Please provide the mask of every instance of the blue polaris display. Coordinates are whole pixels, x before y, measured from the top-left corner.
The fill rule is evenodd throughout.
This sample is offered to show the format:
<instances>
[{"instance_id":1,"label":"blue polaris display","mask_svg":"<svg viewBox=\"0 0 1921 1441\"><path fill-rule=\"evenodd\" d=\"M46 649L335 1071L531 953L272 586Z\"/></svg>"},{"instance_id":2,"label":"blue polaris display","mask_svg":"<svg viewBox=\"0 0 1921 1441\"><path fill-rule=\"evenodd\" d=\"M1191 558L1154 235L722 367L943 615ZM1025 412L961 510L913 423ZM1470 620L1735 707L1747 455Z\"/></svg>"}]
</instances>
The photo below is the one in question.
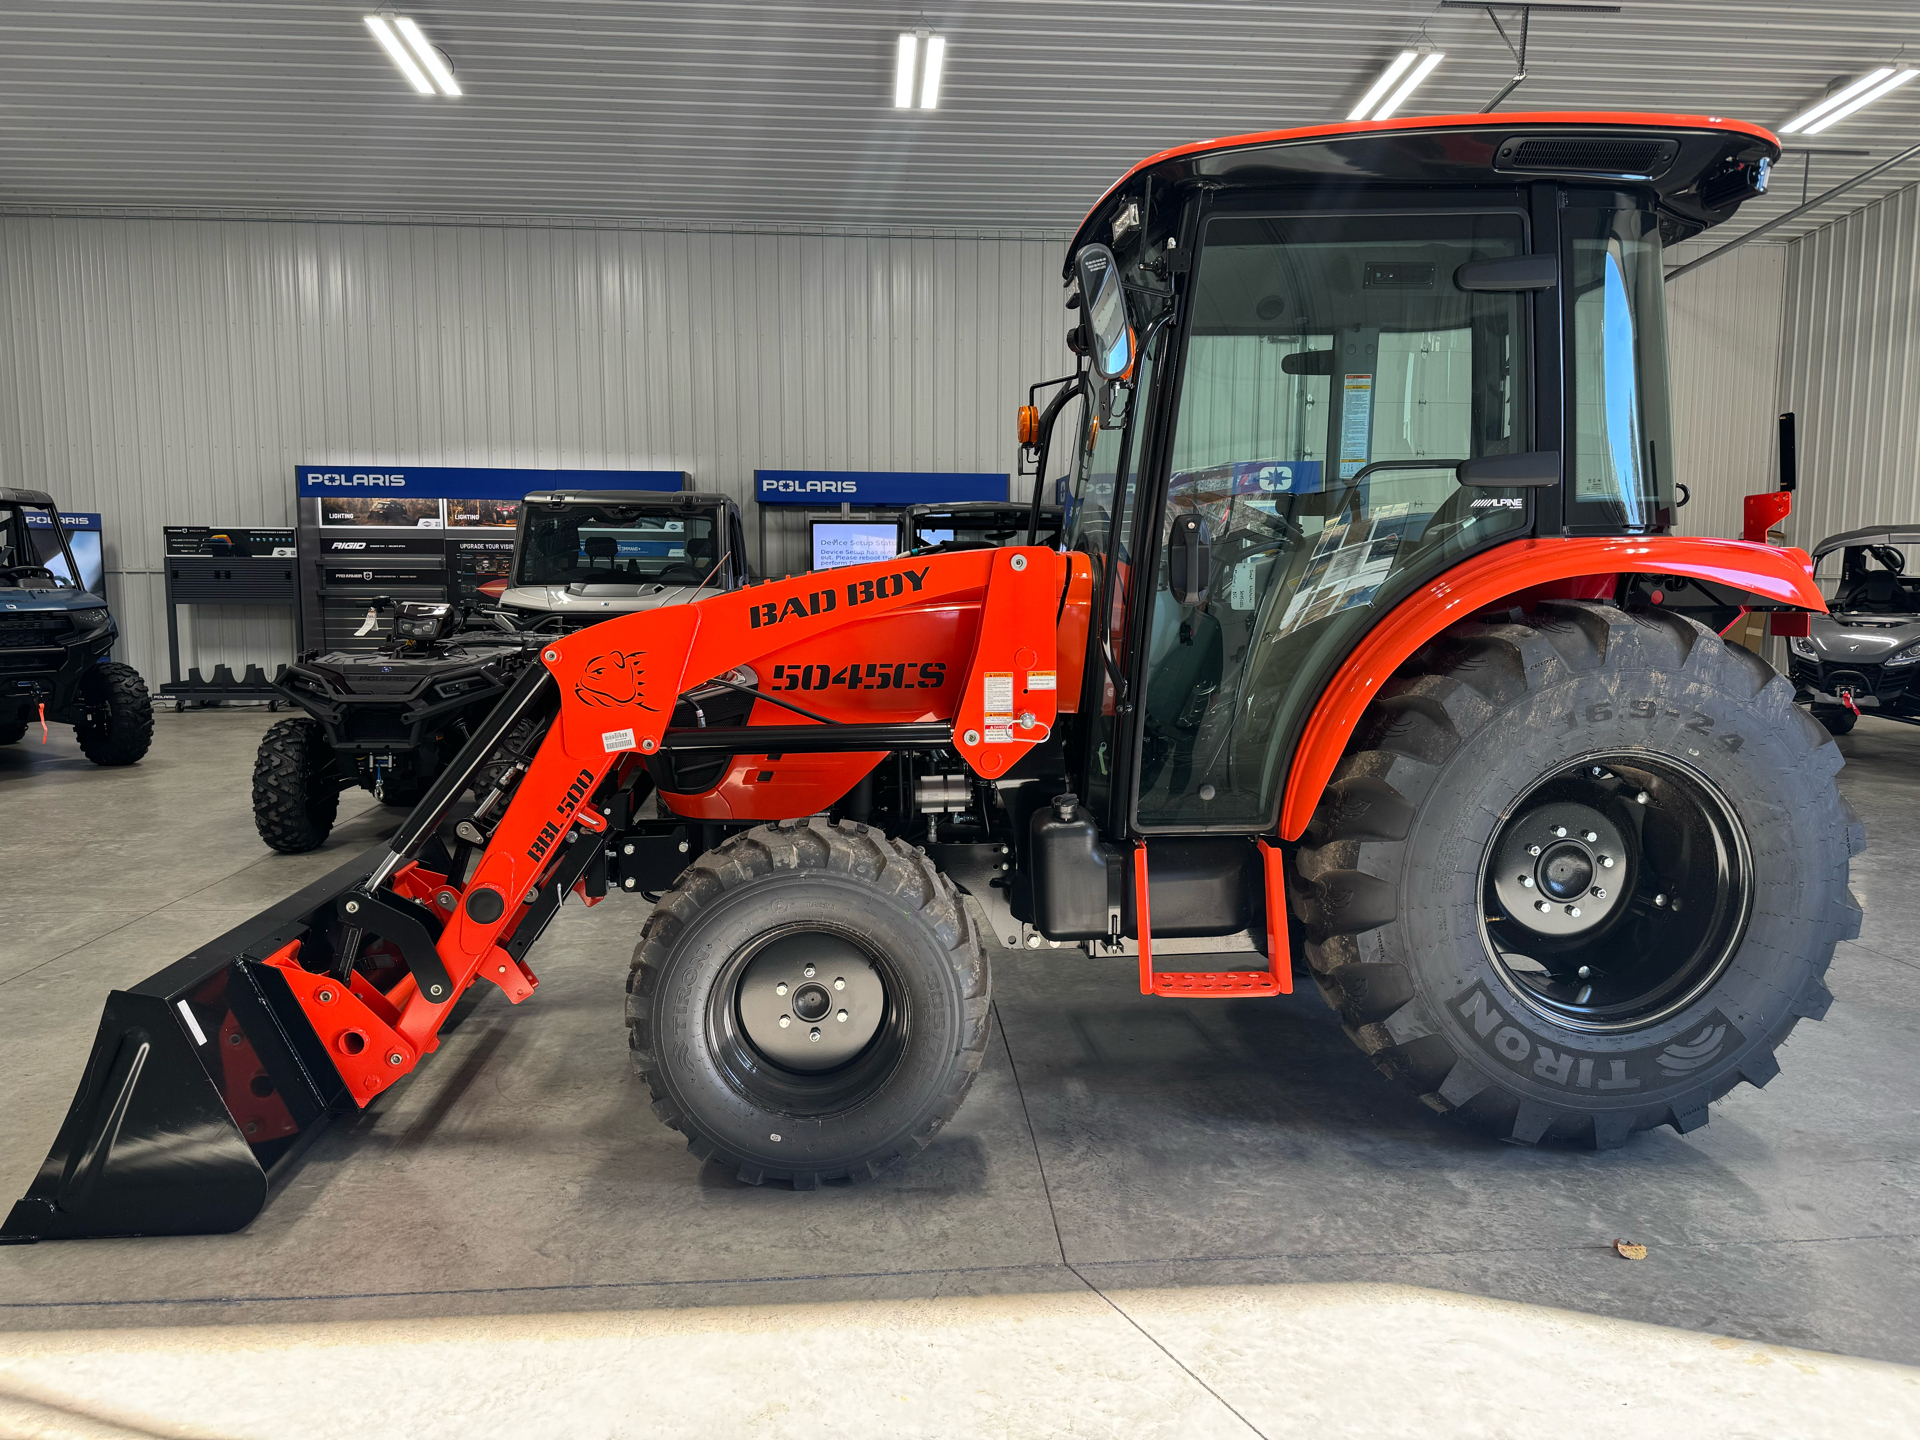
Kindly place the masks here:
<instances>
[{"instance_id":1,"label":"blue polaris display","mask_svg":"<svg viewBox=\"0 0 1921 1441\"><path fill-rule=\"evenodd\" d=\"M1008 473L892 472L757 469L756 474L756 498L762 505L810 505L849 503L856 506L898 506L926 502L950 502L982 500L1005 501L1010 497Z\"/></svg>"},{"instance_id":2,"label":"blue polaris display","mask_svg":"<svg viewBox=\"0 0 1921 1441\"><path fill-rule=\"evenodd\" d=\"M565 490L619 491L624 490L680 491L686 487L686 472L675 470L598 470L331 464L296 466L296 492L302 498L338 497L479 500L517 500L534 491Z\"/></svg>"}]
</instances>

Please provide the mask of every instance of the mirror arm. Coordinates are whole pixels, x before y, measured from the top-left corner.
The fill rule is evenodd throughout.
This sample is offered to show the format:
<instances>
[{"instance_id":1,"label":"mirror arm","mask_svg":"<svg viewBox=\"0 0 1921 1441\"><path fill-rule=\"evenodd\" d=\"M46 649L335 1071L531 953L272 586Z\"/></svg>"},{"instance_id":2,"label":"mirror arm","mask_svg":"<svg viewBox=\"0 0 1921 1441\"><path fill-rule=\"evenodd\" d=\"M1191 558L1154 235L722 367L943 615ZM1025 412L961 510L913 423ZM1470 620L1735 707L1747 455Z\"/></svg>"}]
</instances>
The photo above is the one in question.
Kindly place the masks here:
<instances>
[{"instance_id":1,"label":"mirror arm","mask_svg":"<svg viewBox=\"0 0 1921 1441\"><path fill-rule=\"evenodd\" d=\"M1036 421L1039 438L1033 494L1030 501L1027 545L1037 544L1039 519L1043 505L1043 488L1047 482L1046 470L1053 426L1060 411L1073 396L1086 390L1086 369L1080 369L1058 382L1063 386ZM1065 517L1063 513L1061 544L1065 545ZM1030 389L1030 404L1034 394L1036 387Z\"/></svg>"}]
</instances>

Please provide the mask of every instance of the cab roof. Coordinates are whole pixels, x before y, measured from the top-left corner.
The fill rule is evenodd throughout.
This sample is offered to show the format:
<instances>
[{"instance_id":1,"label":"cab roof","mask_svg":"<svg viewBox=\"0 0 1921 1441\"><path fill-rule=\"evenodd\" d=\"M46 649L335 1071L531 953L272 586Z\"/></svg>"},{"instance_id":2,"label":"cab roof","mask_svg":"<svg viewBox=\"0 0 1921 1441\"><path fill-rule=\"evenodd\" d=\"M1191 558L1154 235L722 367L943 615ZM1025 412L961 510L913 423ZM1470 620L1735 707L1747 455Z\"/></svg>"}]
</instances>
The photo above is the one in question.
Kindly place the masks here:
<instances>
[{"instance_id":1,"label":"cab roof","mask_svg":"<svg viewBox=\"0 0 1921 1441\"><path fill-rule=\"evenodd\" d=\"M0 486L0 503L8 503L39 507L53 507L55 503L49 494L35 490Z\"/></svg>"},{"instance_id":2,"label":"cab roof","mask_svg":"<svg viewBox=\"0 0 1921 1441\"><path fill-rule=\"evenodd\" d=\"M523 500L528 503L557 504L587 504L652 505L684 509L695 509L725 507L733 504L729 497L713 493L628 490L579 491L575 490L547 490L528 493Z\"/></svg>"},{"instance_id":3,"label":"cab roof","mask_svg":"<svg viewBox=\"0 0 1921 1441\"><path fill-rule=\"evenodd\" d=\"M1744 195L1722 201L1712 182L1735 166L1780 158L1780 144L1771 132L1755 124L1718 117L1652 113L1571 111L1453 115L1366 122L1351 121L1217 138L1171 148L1142 160L1111 185L1078 227L1063 272L1071 275L1074 255L1086 244L1106 237L1099 229L1123 196L1152 184L1204 181L1233 185L1321 186L1525 183L1539 179L1652 188L1679 234L1694 234L1733 215Z\"/></svg>"}]
</instances>

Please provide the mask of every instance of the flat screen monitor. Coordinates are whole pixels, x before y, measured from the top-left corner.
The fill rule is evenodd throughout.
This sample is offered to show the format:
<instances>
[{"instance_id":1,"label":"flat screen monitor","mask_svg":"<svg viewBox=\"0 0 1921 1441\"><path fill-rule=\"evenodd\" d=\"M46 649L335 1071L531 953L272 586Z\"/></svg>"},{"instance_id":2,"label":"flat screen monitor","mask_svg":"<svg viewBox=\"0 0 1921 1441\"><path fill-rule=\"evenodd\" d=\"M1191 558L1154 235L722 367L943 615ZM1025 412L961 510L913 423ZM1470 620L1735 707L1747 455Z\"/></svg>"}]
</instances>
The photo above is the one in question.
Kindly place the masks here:
<instances>
[{"instance_id":1,"label":"flat screen monitor","mask_svg":"<svg viewBox=\"0 0 1921 1441\"><path fill-rule=\"evenodd\" d=\"M820 570L852 564L889 560L897 554L898 526L895 521L812 521L812 569Z\"/></svg>"}]
</instances>

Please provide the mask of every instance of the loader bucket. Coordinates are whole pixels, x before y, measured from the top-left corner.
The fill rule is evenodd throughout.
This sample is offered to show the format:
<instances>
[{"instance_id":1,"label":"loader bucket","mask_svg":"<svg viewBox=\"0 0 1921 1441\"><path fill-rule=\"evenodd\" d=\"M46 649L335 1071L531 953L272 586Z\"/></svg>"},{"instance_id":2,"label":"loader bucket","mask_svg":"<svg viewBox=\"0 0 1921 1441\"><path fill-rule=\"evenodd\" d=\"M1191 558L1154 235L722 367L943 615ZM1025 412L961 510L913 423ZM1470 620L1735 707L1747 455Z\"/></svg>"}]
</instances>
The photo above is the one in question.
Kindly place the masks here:
<instances>
[{"instance_id":1,"label":"loader bucket","mask_svg":"<svg viewBox=\"0 0 1921 1441\"><path fill-rule=\"evenodd\" d=\"M333 899L363 880L387 851L383 842L289 898L132 987L110 993L78 1092L46 1160L0 1230L0 1241L232 1232L246 1226L265 1205L272 1180L351 1098L280 973L260 960L291 941L318 935L333 923Z\"/></svg>"}]
</instances>

